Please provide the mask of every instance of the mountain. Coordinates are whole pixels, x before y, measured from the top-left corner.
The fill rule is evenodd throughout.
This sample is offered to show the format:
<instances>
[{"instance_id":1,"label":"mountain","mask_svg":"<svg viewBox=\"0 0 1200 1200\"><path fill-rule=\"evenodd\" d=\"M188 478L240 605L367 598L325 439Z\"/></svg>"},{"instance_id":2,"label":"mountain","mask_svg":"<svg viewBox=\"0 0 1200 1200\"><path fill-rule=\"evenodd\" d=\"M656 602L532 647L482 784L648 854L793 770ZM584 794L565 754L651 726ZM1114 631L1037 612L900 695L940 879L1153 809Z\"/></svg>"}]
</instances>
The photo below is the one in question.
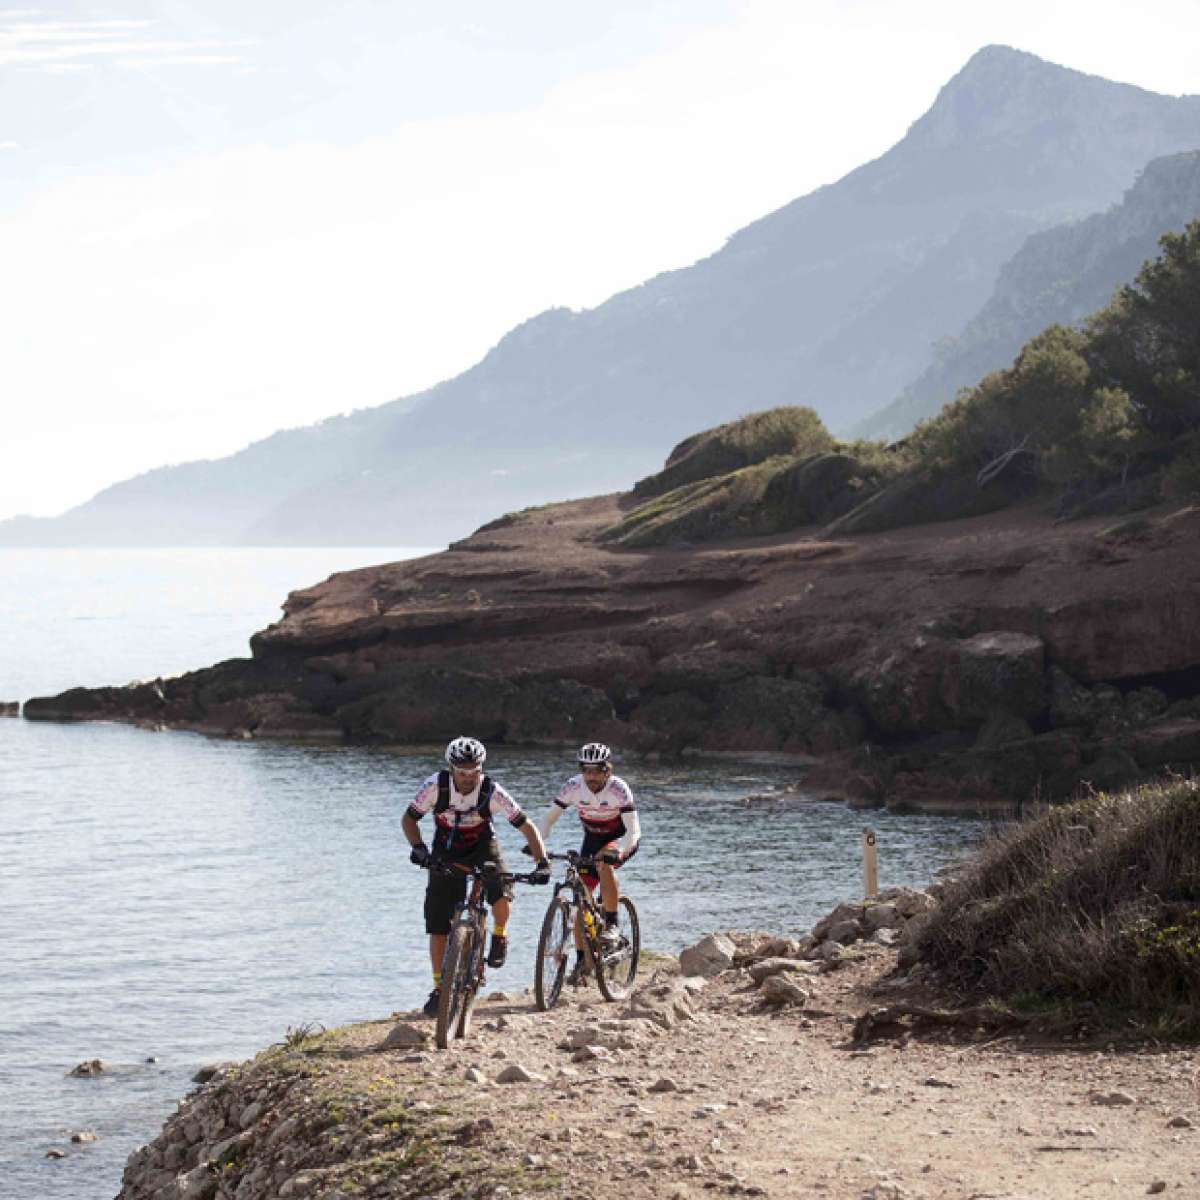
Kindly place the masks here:
<instances>
[{"instance_id":1,"label":"mountain","mask_svg":"<svg viewBox=\"0 0 1200 1200\"><path fill-rule=\"evenodd\" d=\"M972 385L986 374L1008 365L1028 338L1053 324L1073 324L1104 306L1117 287L1132 280L1143 262L1156 256L1160 235L1181 230L1200 215L1200 150L1153 160L1118 204L1105 212L1032 235L1000 273L991 297L958 336L939 345L935 361L890 405L861 423L855 432L870 438L896 438L910 431L918 421L934 416L962 388Z\"/></svg>"},{"instance_id":2,"label":"mountain","mask_svg":"<svg viewBox=\"0 0 1200 1200\"><path fill-rule=\"evenodd\" d=\"M116 485L58 519L0 522L0 543L259 543L428 544L457 536L505 509L621 488L655 469L667 449L689 433L750 411L782 404L810 404L834 430L845 430L890 401L928 366L932 347L988 301L1000 270L1032 233L1109 207L1148 160L1200 146L1200 97L1171 98L1072 71L1010 48L991 46L975 54L898 144L876 160L740 230L716 253L686 269L664 273L585 312L551 309L515 328L476 366L416 397L268 438L227 459L165 468Z\"/></svg>"}]
</instances>

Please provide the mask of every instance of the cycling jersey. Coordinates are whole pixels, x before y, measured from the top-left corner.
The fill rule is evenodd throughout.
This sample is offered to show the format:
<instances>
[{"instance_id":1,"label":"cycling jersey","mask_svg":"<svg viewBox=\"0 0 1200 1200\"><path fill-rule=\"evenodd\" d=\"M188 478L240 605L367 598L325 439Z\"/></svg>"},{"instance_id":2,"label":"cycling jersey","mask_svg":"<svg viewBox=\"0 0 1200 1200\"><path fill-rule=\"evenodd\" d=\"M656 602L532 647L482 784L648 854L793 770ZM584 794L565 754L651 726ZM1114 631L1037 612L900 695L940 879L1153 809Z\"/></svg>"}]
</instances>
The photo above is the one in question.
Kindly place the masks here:
<instances>
[{"instance_id":1,"label":"cycling jersey","mask_svg":"<svg viewBox=\"0 0 1200 1200\"><path fill-rule=\"evenodd\" d=\"M439 803L439 783L443 772L435 772L423 782L407 812L416 822L432 810L435 814L437 833L435 848L466 848L474 845L481 836L493 834L492 815L504 815L514 828L520 828L528 820L519 805L503 787L483 775L472 791L465 795L457 791L451 774L446 771L448 786L443 788L446 799L445 805Z\"/></svg>"},{"instance_id":2,"label":"cycling jersey","mask_svg":"<svg viewBox=\"0 0 1200 1200\"><path fill-rule=\"evenodd\" d=\"M632 791L627 783L617 775L610 776L601 790L594 794L586 783L581 773L567 780L544 818L540 831L545 839L561 813L574 806L589 836L604 837L606 843L621 837L618 848L624 857L628 857L636 847L640 837L640 825Z\"/></svg>"}]
</instances>

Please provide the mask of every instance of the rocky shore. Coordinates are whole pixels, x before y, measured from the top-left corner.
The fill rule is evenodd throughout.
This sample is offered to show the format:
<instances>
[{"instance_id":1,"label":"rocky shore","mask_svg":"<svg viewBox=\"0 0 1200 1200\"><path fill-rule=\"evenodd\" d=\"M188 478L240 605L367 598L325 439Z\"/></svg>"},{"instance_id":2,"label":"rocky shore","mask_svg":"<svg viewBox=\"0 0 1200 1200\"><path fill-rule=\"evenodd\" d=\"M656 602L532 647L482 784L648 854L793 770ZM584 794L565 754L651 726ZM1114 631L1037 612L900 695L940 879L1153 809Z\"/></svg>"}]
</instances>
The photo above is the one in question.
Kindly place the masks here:
<instances>
[{"instance_id":1,"label":"rocky shore","mask_svg":"<svg viewBox=\"0 0 1200 1200\"><path fill-rule=\"evenodd\" d=\"M79 689L25 703L26 719L106 719L238 737L323 738L355 742L436 743L460 728L495 742L554 745L601 737L631 752L671 754L773 752L810 762L801 786L861 806L1006 812L1088 787L1111 788L1200 761L1200 509L1164 506L1134 518L1059 522L1036 506L883 533L837 536L810 529L783 536L649 550L617 549L601 540L632 500L611 496L539 508L500 519L437 556L344 573L287 597L282 620L252 637L252 656L184 675L116 688Z\"/></svg>"},{"instance_id":2,"label":"rocky shore","mask_svg":"<svg viewBox=\"0 0 1200 1200\"><path fill-rule=\"evenodd\" d=\"M918 963L904 971L896 962L935 900L907 889L839 908L801 938L735 932L709 936L674 959L645 957L641 987L624 1004L604 1004L592 988L571 991L551 1013L536 1013L529 992L494 993L480 1005L471 1036L447 1052L431 1049L430 1024L414 1012L331 1031L294 1030L251 1062L223 1067L182 1102L157 1139L130 1156L119 1200L262 1200L272 1197L510 1200L535 1196L684 1200L705 1195L916 1200L949 1196L1054 1198L1192 1195L1200 1188L1196 1050L1046 1045L995 1027L984 1012L948 1022Z\"/></svg>"}]
</instances>

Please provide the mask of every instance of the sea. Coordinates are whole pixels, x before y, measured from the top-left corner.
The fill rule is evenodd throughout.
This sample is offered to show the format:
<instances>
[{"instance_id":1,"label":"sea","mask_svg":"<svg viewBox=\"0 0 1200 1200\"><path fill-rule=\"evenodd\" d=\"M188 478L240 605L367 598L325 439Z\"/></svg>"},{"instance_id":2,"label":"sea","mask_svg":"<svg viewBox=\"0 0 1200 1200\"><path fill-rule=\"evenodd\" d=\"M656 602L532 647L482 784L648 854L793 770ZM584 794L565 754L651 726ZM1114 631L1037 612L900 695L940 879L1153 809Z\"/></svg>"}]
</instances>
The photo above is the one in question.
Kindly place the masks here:
<instances>
[{"instance_id":1,"label":"sea","mask_svg":"<svg viewBox=\"0 0 1200 1200\"><path fill-rule=\"evenodd\" d=\"M419 783L440 764L441 746L393 748L229 740L101 723L53 724L5 718L0 729L0 1200L106 1200L117 1195L127 1155L157 1134L204 1064L244 1059L300 1028L383 1018L423 1002L431 983L420 905L426 876L410 865L398 822ZM876 832L880 885L921 885L969 852L988 831L978 819L861 813L791 791L803 775L795 764L726 759L638 760L617 749L618 770L634 789L641 813L643 848L622 872L623 886L638 904L646 948L673 952L713 930L751 927L798 935L838 902L861 895L863 826ZM0 701L174 674L247 653L249 635L278 619L286 594L345 570L430 552L401 548L0 549ZM537 817L574 766L570 751L491 746L488 769ZM546 891L521 888L510 924L510 962L489 983L513 992L528 986ZM567 819L556 825L551 847L568 849L580 835ZM75 1065L98 1058L109 1068L96 1077L73 1077ZM521 837L505 825L501 841L516 864Z\"/></svg>"}]
</instances>

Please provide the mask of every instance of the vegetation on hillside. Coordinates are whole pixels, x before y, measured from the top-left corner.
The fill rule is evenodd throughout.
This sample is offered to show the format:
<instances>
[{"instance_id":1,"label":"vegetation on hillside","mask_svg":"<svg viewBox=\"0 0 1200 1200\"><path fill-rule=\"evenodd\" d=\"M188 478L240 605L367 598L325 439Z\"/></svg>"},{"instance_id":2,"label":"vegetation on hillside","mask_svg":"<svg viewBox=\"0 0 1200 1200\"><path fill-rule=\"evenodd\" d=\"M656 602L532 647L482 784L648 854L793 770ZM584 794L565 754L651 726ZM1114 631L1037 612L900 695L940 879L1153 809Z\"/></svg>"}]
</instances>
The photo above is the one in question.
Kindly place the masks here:
<instances>
[{"instance_id":1,"label":"vegetation on hillside","mask_svg":"<svg viewBox=\"0 0 1200 1200\"><path fill-rule=\"evenodd\" d=\"M1053 499L1061 516L1131 511L1163 499L1185 499L1200 494L1200 220L1160 240L1161 253L1080 328L1053 325L1027 342L1010 368L988 375L899 444L834 442L810 408L784 408L758 413L688 439L674 449L663 471L636 485L628 514L604 536L622 545L639 546L777 532L810 524L828 525L831 532L862 531L977 514L1035 494Z\"/></svg>"},{"instance_id":2,"label":"vegetation on hillside","mask_svg":"<svg viewBox=\"0 0 1200 1200\"><path fill-rule=\"evenodd\" d=\"M964 992L998 998L1021 1007L1073 1017L1098 1027L1159 1036L1200 1038L1200 781L1176 779L1121 794L1096 794L1050 811L1044 817L999 833L952 883L917 941L922 958L943 981Z\"/></svg>"}]
</instances>

